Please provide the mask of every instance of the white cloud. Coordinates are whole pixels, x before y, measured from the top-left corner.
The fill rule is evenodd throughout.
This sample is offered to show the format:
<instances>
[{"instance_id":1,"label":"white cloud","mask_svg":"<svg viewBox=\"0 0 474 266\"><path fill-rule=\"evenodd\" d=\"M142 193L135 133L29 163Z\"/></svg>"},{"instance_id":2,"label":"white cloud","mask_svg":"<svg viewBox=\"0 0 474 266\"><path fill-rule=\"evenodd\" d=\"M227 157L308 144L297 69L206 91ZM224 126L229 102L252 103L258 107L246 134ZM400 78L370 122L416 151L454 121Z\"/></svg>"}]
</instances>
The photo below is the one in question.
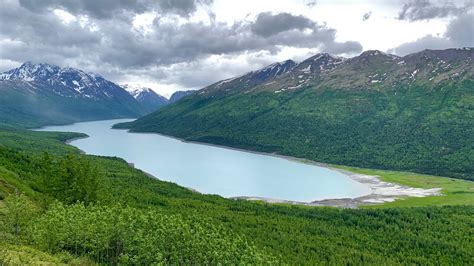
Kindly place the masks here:
<instances>
[{"instance_id":1,"label":"white cloud","mask_svg":"<svg viewBox=\"0 0 474 266\"><path fill-rule=\"evenodd\" d=\"M58 16L63 23L68 24L71 22L77 21L77 18L73 15L66 11L59 9L54 9L53 12L56 16Z\"/></svg>"}]
</instances>

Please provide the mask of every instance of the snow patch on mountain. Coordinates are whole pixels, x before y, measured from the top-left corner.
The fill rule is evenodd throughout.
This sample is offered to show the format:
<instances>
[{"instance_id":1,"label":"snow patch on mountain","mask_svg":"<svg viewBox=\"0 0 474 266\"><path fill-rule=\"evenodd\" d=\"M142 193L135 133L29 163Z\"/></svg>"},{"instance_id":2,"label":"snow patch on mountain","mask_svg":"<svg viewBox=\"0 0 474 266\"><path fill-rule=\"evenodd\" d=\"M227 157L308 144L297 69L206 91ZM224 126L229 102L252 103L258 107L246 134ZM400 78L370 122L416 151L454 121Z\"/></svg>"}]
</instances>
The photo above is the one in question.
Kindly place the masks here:
<instances>
[{"instance_id":1,"label":"snow patch on mountain","mask_svg":"<svg viewBox=\"0 0 474 266\"><path fill-rule=\"evenodd\" d=\"M119 85L131 95L136 99L142 95L148 93L153 94L157 94L152 89L138 85L124 84Z\"/></svg>"},{"instance_id":2,"label":"snow patch on mountain","mask_svg":"<svg viewBox=\"0 0 474 266\"><path fill-rule=\"evenodd\" d=\"M121 97L128 97L126 92L116 84L105 79L101 75L93 73L87 73L78 69L68 67L62 68L54 65L43 63L36 64L31 62L26 62L18 68L13 69L0 74L0 81L21 81L39 83L48 85L49 89L58 95L65 97L80 97L94 99Z\"/></svg>"}]
</instances>

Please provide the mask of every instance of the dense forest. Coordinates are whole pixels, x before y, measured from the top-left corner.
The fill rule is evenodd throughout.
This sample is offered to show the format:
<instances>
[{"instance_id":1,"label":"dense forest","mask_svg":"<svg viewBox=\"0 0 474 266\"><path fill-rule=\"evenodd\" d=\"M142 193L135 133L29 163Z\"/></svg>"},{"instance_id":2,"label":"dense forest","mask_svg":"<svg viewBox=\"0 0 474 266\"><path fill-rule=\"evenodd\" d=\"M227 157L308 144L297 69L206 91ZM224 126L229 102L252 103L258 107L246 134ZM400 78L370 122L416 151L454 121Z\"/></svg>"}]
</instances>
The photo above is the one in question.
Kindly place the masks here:
<instances>
[{"instance_id":1,"label":"dense forest","mask_svg":"<svg viewBox=\"0 0 474 266\"><path fill-rule=\"evenodd\" d=\"M441 83L434 85L430 83L391 86L373 85L369 88L342 89L334 86L328 87L325 83L311 85L300 89L277 94L272 91L257 88L243 93L236 89L234 93L223 91L196 94L154 113L127 124L117 125L139 132L157 132L182 138L188 140L205 142L253 150L283 154L323 162L369 168L401 170L474 180L474 104L473 97L474 83L471 79L457 82Z\"/></svg>"},{"instance_id":2,"label":"dense forest","mask_svg":"<svg viewBox=\"0 0 474 266\"><path fill-rule=\"evenodd\" d=\"M71 133L30 132L22 130L1 129L0 137L0 262L6 264L44 263L101 264L198 264L235 263L250 264L273 263L300 264L429 264L435 261L442 264L470 264L474 250L472 226L474 222L474 206L372 209L342 209L279 205L228 199L212 195L202 195L168 182L159 181L131 167L122 159L82 155L75 148L62 144L64 140L83 135Z\"/></svg>"}]
</instances>

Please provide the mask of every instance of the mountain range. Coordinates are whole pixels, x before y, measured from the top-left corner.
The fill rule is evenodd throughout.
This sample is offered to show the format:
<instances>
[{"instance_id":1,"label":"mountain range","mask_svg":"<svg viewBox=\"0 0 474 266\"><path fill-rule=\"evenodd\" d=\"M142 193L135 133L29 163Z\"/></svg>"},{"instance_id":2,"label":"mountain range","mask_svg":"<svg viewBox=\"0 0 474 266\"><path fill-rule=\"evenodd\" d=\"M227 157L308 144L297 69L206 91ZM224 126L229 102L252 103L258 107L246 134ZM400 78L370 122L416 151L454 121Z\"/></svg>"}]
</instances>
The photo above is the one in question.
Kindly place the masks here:
<instances>
[{"instance_id":1,"label":"mountain range","mask_svg":"<svg viewBox=\"0 0 474 266\"><path fill-rule=\"evenodd\" d=\"M306 158L322 162L374 168L394 169L474 179L473 147L474 125L474 91L473 48L427 50L401 57L373 50L352 58L337 57L327 54L318 54L298 63L291 60L276 63L240 76L220 81L197 91L177 91L169 100L146 88L121 87L97 74L46 64L25 63L18 68L0 74L0 126L19 124L30 127L48 124L70 123L80 121L145 116L132 123L117 125L134 131L157 132L192 140Z\"/></svg>"},{"instance_id":2,"label":"mountain range","mask_svg":"<svg viewBox=\"0 0 474 266\"><path fill-rule=\"evenodd\" d=\"M24 124L28 126L35 126L45 124L70 123L78 121L104 119L138 117L146 113L146 109L121 87L97 74L89 73L73 68L62 68L48 64L34 64L27 61L18 68L0 74L0 121L4 124Z\"/></svg>"},{"instance_id":3,"label":"mountain range","mask_svg":"<svg viewBox=\"0 0 474 266\"><path fill-rule=\"evenodd\" d=\"M289 60L271 65L243 75L215 83L174 104L170 105L130 123L117 125L141 132L157 132L191 140L300 157L322 162L373 168L405 170L470 179L474 179L474 88L473 47L459 49L427 50L401 57L374 50L365 52L353 58L334 57L328 54L317 54L299 63Z\"/></svg>"},{"instance_id":4,"label":"mountain range","mask_svg":"<svg viewBox=\"0 0 474 266\"><path fill-rule=\"evenodd\" d=\"M60 124L91 120L122 118L135 118L157 110L162 106L178 100L189 93L188 91L178 91L171 97L171 101L147 88L132 88L128 86L122 87L94 73L87 73L81 70L72 68L62 68L54 65L43 63L35 64L30 62L26 62L19 67L0 74L0 126L21 124L29 127L33 127L48 124Z\"/></svg>"}]
</instances>

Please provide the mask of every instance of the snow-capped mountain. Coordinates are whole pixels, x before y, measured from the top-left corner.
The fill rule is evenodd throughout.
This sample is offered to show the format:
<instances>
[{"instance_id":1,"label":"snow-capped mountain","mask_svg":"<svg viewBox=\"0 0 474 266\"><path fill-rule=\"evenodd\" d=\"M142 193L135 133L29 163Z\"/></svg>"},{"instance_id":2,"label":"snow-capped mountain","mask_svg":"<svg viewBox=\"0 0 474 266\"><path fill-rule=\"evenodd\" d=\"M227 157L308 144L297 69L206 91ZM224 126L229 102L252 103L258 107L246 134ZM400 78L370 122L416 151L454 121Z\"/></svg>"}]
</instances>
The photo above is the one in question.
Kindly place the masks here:
<instances>
[{"instance_id":1,"label":"snow-capped mountain","mask_svg":"<svg viewBox=\"0 0 474 266\"><path fill-rule=\"evenodd\" d=\"M127 84L123 84L122 87L123 88L150 112L154 111L169 103L168 99L158 94L153 90L149 88L138 86L134 86Z\"/></svg>"},{"instance_id":2,"label":"snow-capped mountain","mask_svg":"<svg viewBox=\"0 0 474 266\"><path fill-rule=\"evenodd\" d=\"M474 59L474 49L469 47L462 48L439 50L427 50L401 57L376 50L365 51L358 56L351 58L343 58L324 53L317 54L297 64L290 60L280 63L276 63L255 71L249 72L243 75L220 81L198 91L196 95L206 95L214 97L237 93L249 93L262 90L277 93L289 92L321 84L329 87L352 88L368 88L381 85L391 87L399 86L401 83L409 85L420 82L438 83L453 80L460 80L473 75L472 66Z\"/></svg>"},{"instance_id":3,"label":"snow-capped mountain","mask_svg":"<svg viewBox=\"0 0 474 266\"><path fill-rule=\"evenodd\" d=\"M258 85L276 78L292 71L297 64L292 60L288 60L281 62L277 62L257 70L249 72L241 76L236 77L220 81L205 88L198 92L200 94L205 93L211 91L231 91L235 92L249 88Z\"/></svg>"},{"instance_id":4,"label":"snow-capped mountain","mask_svg":"<svg viewBox=\"0 0 474 266\"><path fill-rule=\"evenodd\" d=\"M0 74L0 101L6 111L13 111L21 113L35 121L40 119L53 122L71 122L87 120L129 117L138 117L149 111L145 108L126 91L115 83L107 80L100 75L92 73L87 73L81 70L72 68L62 68L58 66L43 63L37 64L26 62L19 67Z\"/></svg>"},{"instance_id":5,"label":"snow-capped mountain","mask_svg":"<svg viewBox=\"0 0 474 266\"><path fill-rule=\"evenodd\" d=\"M51 90L58 95L66 97L82 97L95 99L121 97L126 97L127 93L120 87L114 83L103 78L101 75L93 73L86 73L82 70L66 67L68 68L61 68L57 66L43 63L38 64L34 64L30 62L26 62L18 68L0 74L0 80L20 81L40 83L45 83L51 85Z\"/></svg>"},{"instance_id":6,"label":"snow-capped mountain","mask_svg":"<svg viewBox=\"0 0 474 266\"><path fill-rule=\"evenodd\" d=\"M42 63L38 64L34 64L31 62L26 62L19 67L0 74L0 80L20 80L27 81L42 80L46 80L53 76L54 74L59 72L60 68L57 66Z\"/></svg>"}]
</instances>

